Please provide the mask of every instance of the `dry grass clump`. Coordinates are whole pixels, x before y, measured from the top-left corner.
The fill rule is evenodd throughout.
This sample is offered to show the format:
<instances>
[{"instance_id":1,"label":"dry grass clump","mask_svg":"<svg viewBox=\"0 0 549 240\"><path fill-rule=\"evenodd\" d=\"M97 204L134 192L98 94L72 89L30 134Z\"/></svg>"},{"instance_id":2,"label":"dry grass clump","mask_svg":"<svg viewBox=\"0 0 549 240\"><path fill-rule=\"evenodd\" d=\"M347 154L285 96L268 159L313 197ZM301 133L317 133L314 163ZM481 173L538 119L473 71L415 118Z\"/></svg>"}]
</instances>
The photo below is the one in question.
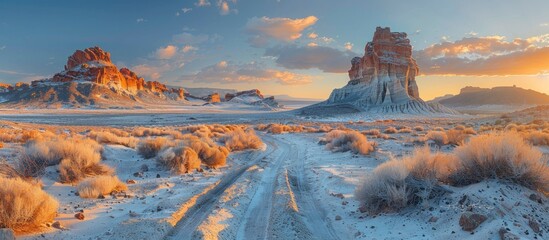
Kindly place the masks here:
<instances>
[{"instance_id":1,"label":"dry grass clump","mask_svg":"<svg viewBox=\"0 0 549 240\"><path fill-rule=\"evenodd\" d=\"M385 129L384 132L384 133L389 134L394 134L398 132L398 130L394 127L389 127Z\"/></svg>"},{"instance_id":2,"label":"dry grass clump","mask_svg":"<svg viewBox=\"0 0 549 240\"><path fill-rule=\"evenodd\" d=\"M178 146L176 147L170 147L165 149L160 152L157 158L157 162L161 165L166 167L172 171L178 174L188 173L194 171L192 170L200 169L201 163L197 153L192 149L188 147L184 146Z\"/></svg>"},{"instance_id":3,"label":"dry grass clump","mask_svg":"<svg viewBox=\"0 0 549 240\"><path fill-rule=\"evenodd\" d=\"M413 129L414 131L421 132L425 130L423 126L415 126Z\"/></svg>"},{"instance_id":4,"label":"dry grass clump","mask_svg":"<svg viewBox=\"0 0 549 240\"><path fill-rule=\"evenodd\" d=\"M135 148L137 144L140 140L134 137L122 137L118 135L111 132L105 131L92 131L87 135L91 138L102 144L115 144L122 145L128 147ZM123 133L118 133L121 134Z\"/></svg>"},{"instance_id":5,"label":"dry grass clump","mask_svg":"<svg viewBox=\"0 0 549 240\"><path fill-rule=\"evenodd\" d=\"M19 178L6 178L0 177L0 228L11 228L17 233L24 233L39 230L44 223L52 222L56 215L59 204L56 200L45 192L38 186L27 182Z\"/></svg>"},{"instance_id":6,"label":"dry grass clump","mask_svg":"<svg viewBox=\"0 0 549 240\"><path fill-rule=\"evenodd\" d=\"M456 130L457 130L461 131L466 129L467 128L463 125L458 125L453 128Z\"/></svg>"},{"instance_id":7,"label":"dry grass clump","mask_svg":"<svg viewBox=\"0 0 549 240\"><path fill-rule=\"evenodd\" d=\"M431 130L435 131L444 131L446 130L442 127L436 127Z\"/></svg>"},{"instance_id":8,"label":"dry grass clump","mask_svg":"<svg viewBox=\"0 0 549 240\"><path fill-rule=\"evenodd\" d=\"M78 184L77 189L80 197L85 198L98 198L105 195L108 195L114 192L118 192L125 191L129 188L115 176L98 176L96 177L88 178Z\"/></svg>"},{"instance_id":9,"label":"dry grass clump","mask_svg":"<svg viewBox=\"0 0 549 240\"><path fill-rule=\"evenodd\" d=\"M220 138L220 141L225 144L226 147L231 151L237 151L249 149L257 149L262 148L263 144L262 140L258 137L253 129L249 129L245 131L241 129L237 129L233 131L228 133L227 133Z\"/></svg>"},{"instance_id":10,"label":"dry grass clump","mask_svg":"<svg viewBox=\"0 0 549 240\"><path fill-rule=\"evenodd\" d=\"M223 146L211 145L203 141L199 138L194 136L190 136L183 140L183 145L189 147L195 151L198 155L201 161L208 166L213 168L217 168L226 165L226 159L230 152L229 149Z\"/></svg>"},{"instance_id":11,"label":"dry grass clump","mask_svg":"<svg viewBox=\"0 0 549 240\"><path fill-rule=\"evenodd\" d=\"M463 130L459 130L451 129L447 131L446 130L446 134L448 139L447 144L450 144L458 146L464 144L467 139L470 136Z\"/></svg>"},{"instance_id":12,"label":"dry grass clump","mask_svg":"<svg viewBox=\"0 0 549 240\"><path fill-rule=\"evenodd\" d=\"M266 131L269 133L274 134L291 133L312 132L323 132L327 131L332 128L326 125L323 125L318 129L313 128L300 125L287 125L275 123L272 123L267 125L263 124L256 125L256 130L261 131Z\"/></svg>"},{"instance_id":13,"label":"dry grass clump","mask_svg":"<svg viewBox=\"0 0 549 240\"><path fill-rule=\"evenodd\" d=\"M0 142L0 148L3 148L4 147L4 143L2 142Z\"/></svg>"},{"instance_id":14,"label":"dry grass clump","mask_svg":"<svg viewBox=\"0 0 549 240\"><path fill-rule=\"evenodd\" d=\"M448 142L448 137L445 131L428 131L425 137L427 140L431 140L435 142L438 146L442 146L447 144Z\"/></svg>"},{"instance_id":15,"label":"dry grass clump","mask_svg":"<svg viewBox=\"0 0 549 240\"><path fill-rule=\"evenodd\" d=\"M450 182L454 185L461 186L479 182L486 179L500 179L510 181L547 194L549 193L549 166L547 160L543 158L543 154L537 149L527 144L519 134L511 132L504 132L477 136L473 138L467 143L459 147L454 151L458 161L458 167L450 176Z\"/></svg>"},{"instance_id":16,"label":"dry grass clump","mask_svg":"<svg viewBox=\"0 0 549 240\"><path fill-rule=\"evenodd\" d=\"M352 130L342 131L344 130L333 130L325 135L324 139L321 141L326 143L326 148L334 152L341 152L350 151L356 154L366 155L374 151L377 146L377 143L368 141L366 137L362 134L356 131Z\"/></svg>"},{"instance_id":17,"label":"dry grass clump","mask_svg":"<svg viewBox=\"0 0 549 240\"><path fill-rule=\"evenodd\" d=\"M445 190L438 185L437 177L446 177L449 171L448 167L453 160L451 155L439 153L432 154L429 149L425 147L416 150L412 156L404 158L400 160L394 159L384 163L375 168L372 174L367 176L356 190L355 195L357 199L361 202L361 207L366 209L369 213L376 214L382 212L390 212L397 211L408 206L417 205L427 200L444 194Z\"/></svg>"},{"instance_id":18,"label":"dry grass clump","mask_svg":"<svg viewBox=\"0 0 549 240\"><path fill-rule=\"evenodd\" d=\"M137 150L138 154L139 154L146 159L149 159L154 157L157 156L158 152L164 148L169 147L175 146L175 142L172 140L165 137L160 137L152 138L148 137L150 138L142 139L137 145Z\"/></svg>"},{"instance_id":19,"label":"dry grass clump","mask_svg":"<svg viewBox=\"0 0 549 240\"><path fill-rule=\"evenodd\" d=\"M368 129L370 130L366 130L362 131L362 134L372 136L378 137L378 139L381 135L381 131L378 129Z\"/></svg>"},{"instance_id":20,"label":"dry grass clump","mask_svg":"<svg viewBox=\"0 0 549 240\"><path fill-rule=\"evenodd\" d=\"M412 133L412 129L409 127L403 127L399 129L398 128L398 133Z\"/></svg>"},{"instance_id":21,"label":"dry grass clump","mask_svg":"<svg viewBox=\"0 0 549 240\"><path fill-rule=\"evenodd\" d=\"M25 145L19 158L16 165L17 170L24 176L29 177L33 177L42 174L45 167L52 166L59 164L59 175L61 182L76 182L88 176L92 176L112 173L112 170L107 166L101 163L101 156L102 146L96 142L90 139L70 138L72 139L57 139L50 141L32 141Z\"/></svg>"}]
</instances>

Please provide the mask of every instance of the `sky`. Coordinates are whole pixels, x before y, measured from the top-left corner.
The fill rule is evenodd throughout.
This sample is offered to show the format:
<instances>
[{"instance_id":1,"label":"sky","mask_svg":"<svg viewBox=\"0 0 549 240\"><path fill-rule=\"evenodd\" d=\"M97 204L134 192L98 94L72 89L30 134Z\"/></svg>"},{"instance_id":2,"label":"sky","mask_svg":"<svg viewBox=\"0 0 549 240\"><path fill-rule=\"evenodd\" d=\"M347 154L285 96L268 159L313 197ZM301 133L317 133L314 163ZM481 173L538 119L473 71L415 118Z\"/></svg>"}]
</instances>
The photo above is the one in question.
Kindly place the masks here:
<instances>
[{"instance_id":1,"label":"sky","mask_svg":"<svg viewBox=\"0 0 549 240\"><path fill-rule=\"evenodd\" d=\"M328 97L332 89L344 86L348 80L347 72L352 57L364 55L364 45L370 41L377 26L390 27L392 31L406 32L411 41L420 70L417 80L421 97L426 100L447 94L457 94L462 87L469 86L488 87L513 85L549 94L549 1L543 0L518 1L514 0L418 0L414 1L376 0L168 0L154 1L126 0L92 1L0 0L0 83L26 82L49 77L63 69L67 59L75 50L98 46L111 53L112 62L121 67L128 67L147 80L156 80L175 86L225 88L243 90L257 88L266 94L323 99Z\"/></svg>"}]
</instances>

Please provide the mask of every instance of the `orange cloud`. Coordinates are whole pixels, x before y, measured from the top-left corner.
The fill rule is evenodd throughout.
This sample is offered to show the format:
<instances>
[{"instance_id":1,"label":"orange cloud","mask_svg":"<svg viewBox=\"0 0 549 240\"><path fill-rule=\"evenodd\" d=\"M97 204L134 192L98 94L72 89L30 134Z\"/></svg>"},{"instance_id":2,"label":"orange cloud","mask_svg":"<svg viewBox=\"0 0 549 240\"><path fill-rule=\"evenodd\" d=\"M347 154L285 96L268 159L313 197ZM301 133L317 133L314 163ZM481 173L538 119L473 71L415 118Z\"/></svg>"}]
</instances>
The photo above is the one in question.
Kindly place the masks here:
<instances>
[{"instance_id":1,"label":"orange cloud","mask_svg":"<svg viewBox=\"0 0 549 240\"><path fill-rule=\"evenodd\" d=\"M307 16L309 17L295 19L287 18L274 18L264 17L258 18L256 17L252 18L247 22L246 29L251 36L250 41L254 46L263 46L272 39L287 42L295 40L301 37L304 30L313 25L318 21L318 18L314 16Z\"/></svg>"},{"instance_id":2,"label":"orange cloud","mask_svg":"<svg viewBox=\"0 0 549 240\"><path fill-rule=\"evenodd\" d=\"M504 37L499 36L481 37L469 37L453 42L445 42L433 45L425 49L414 52L414 56L420 68L421 74L426 75L535 75L549 70L549 46L543 46L547 45L549 37L544 35L525 39L518 38L508 42Z\"/></svg>"},{"instance_id":3,"label":"orange cloud","mask_svg":"<svg viewBox=\"0 0 549 240\"><path fill-rule=\"evenodd\" d=\"M169 59L173 57L174 57L177 52L178 48L177 47L172 45L165 46L167 47L157 49L155 53L156 58L161 59Z\"/></svg>"}]
</instances>

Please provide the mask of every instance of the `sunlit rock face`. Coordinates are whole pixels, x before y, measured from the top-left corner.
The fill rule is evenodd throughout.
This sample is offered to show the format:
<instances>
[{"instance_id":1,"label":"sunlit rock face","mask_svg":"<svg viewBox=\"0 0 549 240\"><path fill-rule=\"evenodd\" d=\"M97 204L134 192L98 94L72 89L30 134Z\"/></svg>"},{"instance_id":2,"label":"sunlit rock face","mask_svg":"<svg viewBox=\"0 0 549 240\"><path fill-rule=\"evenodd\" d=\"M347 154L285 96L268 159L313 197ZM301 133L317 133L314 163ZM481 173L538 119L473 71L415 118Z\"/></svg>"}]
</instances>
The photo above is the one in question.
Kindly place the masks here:
<instances>
[{"instance_id":1,"label":"sunlit rock face","mask_svg":"<svg viewBox=\"0 0 549 240\"><path fill-rule=\"evenodd\" d=\"M153 92L174 94L183 100L184 96L183 89L171 89L159 82L155 81L146 81L135 73L129 69L125 68L118 69L111 61L110 54L98 47L92 47L82 50L77 50L69 57L65 66L65 71L54 75L51 82L64 82L79 81L90 82L113 87L135 93L142 90L148 90Z\"/></svg>"},{"instance_id":2,"label":"sunlit rock face","mask_svg":"<svg viewBox=\"0 0 549 240\"><path fill-rule=\"evenodd\" d=\"M329 104L348 103L361 109L378 111L383 112L435 112L440 111L425 103L420 98L415 76L420 72L416 62L412 57L412 47L406 33L395 32L391 32L389 28L385 28L377 27L372 41L367 43L365 49L365 53L363 57L356 57L351 60L351 68L348 72L350 80L347 85L342 88L333 91L326 103Z\"/></svg>"}]
</instances>

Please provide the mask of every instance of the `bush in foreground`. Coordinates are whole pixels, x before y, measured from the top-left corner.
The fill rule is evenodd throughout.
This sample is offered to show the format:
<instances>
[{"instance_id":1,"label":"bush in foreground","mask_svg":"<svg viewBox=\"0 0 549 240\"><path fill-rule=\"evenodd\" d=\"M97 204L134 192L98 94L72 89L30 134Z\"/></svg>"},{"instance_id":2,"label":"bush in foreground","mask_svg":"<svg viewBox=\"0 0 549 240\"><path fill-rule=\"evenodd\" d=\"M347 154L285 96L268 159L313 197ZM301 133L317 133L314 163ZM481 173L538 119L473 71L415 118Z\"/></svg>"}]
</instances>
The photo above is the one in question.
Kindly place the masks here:
<instances>
[{"instance_id":1,"label":"bush in foreground","mask_svg":"<svg viewBox=\"0 0 549 240\"><path fill-rule=\"evenodd\" d=\"M101 163L101 156L102 146L90 139L70 138L72 139L57 139L49 141L33 141L28 143L23 150L20 158L17 163L17 169L24 177L33 177L42 174L45 167L52 166L59 164L60 180L63 182L76 182L85 177L104 174L109 174L112 170L107 166Z\"/></svg>"},{"instance_id":2,"label":"bush in foreground","mask_svg":"<svg viewBox=\"0 0 549 240\"><path fill-rule=\"evenodd\" d=\"M527 144L517 132L505 132L503 133L492 133L474 137L468 142L458 147L451 154L437 153L431 153L428 147L416 149L412 155L398 160L391 160L380 165L372 171L357 188L355 195L363 207L372 213L397 211L405 207L418 204L427 199L439 196L445 192L442 183L446 183L454 186L464 186L480 182L489 179L496 179L515 183L540 192L549 196L549 165L539 150Z\"/></svg>"},{"instance_id":3,"label":"bush in foreground","mask_svg":"<svg viewBox=\"0 0 549 240\"><path fill-rule=\"evenodd\" d=\"M455 154L458 160L457 168L450 176L450 183L454 185L461 186L467 185L479 182L486 179L499 179L513 182L544 193L549 193L549 166L547 160L544 160L543 155L539 150L526 143L518 133L514 132L504 132L477 136L478 137L471 138L469 142L455 149Z\"/></svg>"},{"instance_id":4,"label":"bush in foreground","mask_svg":"<svg viewBox=\"0 0 549 240\"><path fill-rule=\"evenodd\" d=\"M188 147L184 146L178 146L176 147L172 147L162 150L157 158L157 162L161 165L169 169L174 172L179 174L188 173L196 169L200 169L201 163L197 153L192 149Z\"/></svg>"},{"instance_id":5,"label":"bush in foreground","mask_svg":"<svg viewBox=\"0 0 549 240\"><path fill-rule=\"evenodd\" d=\"M92 131L87 135L91 138L95 140L100 143L107 144L116 144L121 145L132 148L136 147L137 143L138 143L138 139L134 137L122 137L107 131L102 131L98 132L96 131Z\"/></svg>"},{"instance_id":6,"label":"bush in foreground","mask_svg":"<svg viewBox=\"0 0 549 240\"><path fill-rule=\"evenodd\" d=\"M23 180L19 178L0 178L0 228L10 228L19 233L29 232L38 230L45 223L51 222L56 215L59 204L54 198L50 196L39 187Z\"/></svg>"},{"instance_id":7,"label":"bush in foreground","mask_svg":"<svg viewBox=\"0 0 549 240\"><path fill-rule=\"evenodd\" d=\"M96 177L88 178L78 184L77 189L80 197L85 198L98 198L98 197L110 194L114 192L127 191L127 186L123 183L115 176L98 176Z\"/></svg>"},{"instance_id":8,"label":"bush in foreground","mask_svg":"<svg viewBox=\"0 0 549 240\"><path fill-rule=\"evenodd\" d=\"M429 148L425 147L416 150L413 155L399 160L394 159L384 163L375 168L373 172L364 179L355 192L355 196L361 203L361 207L365 209L372 214L376 214L382 212L393 212L409 206L421 204L428 199L444 194L445 190L438 185L437 177L445 177L449 171L447 163L454 161L452 156L440 153L432 154Z\"/></svg>"},{"instance_id":9,"label":"bush in foreground","mask_svg":"<svg viewBox=\"0 0 549 240\"><path fill-rule=\"evenodd\" d=\"M356 154L361 154L365 155L370 153L374 151L377 145L375 142L371 142L367 140L366 136L357 131L351 130L343 131L345 130L333 130L325 135L324 142L326 142L326 148L334 152L341 152L350 151Z\"/></svg>"}]
</instances>

